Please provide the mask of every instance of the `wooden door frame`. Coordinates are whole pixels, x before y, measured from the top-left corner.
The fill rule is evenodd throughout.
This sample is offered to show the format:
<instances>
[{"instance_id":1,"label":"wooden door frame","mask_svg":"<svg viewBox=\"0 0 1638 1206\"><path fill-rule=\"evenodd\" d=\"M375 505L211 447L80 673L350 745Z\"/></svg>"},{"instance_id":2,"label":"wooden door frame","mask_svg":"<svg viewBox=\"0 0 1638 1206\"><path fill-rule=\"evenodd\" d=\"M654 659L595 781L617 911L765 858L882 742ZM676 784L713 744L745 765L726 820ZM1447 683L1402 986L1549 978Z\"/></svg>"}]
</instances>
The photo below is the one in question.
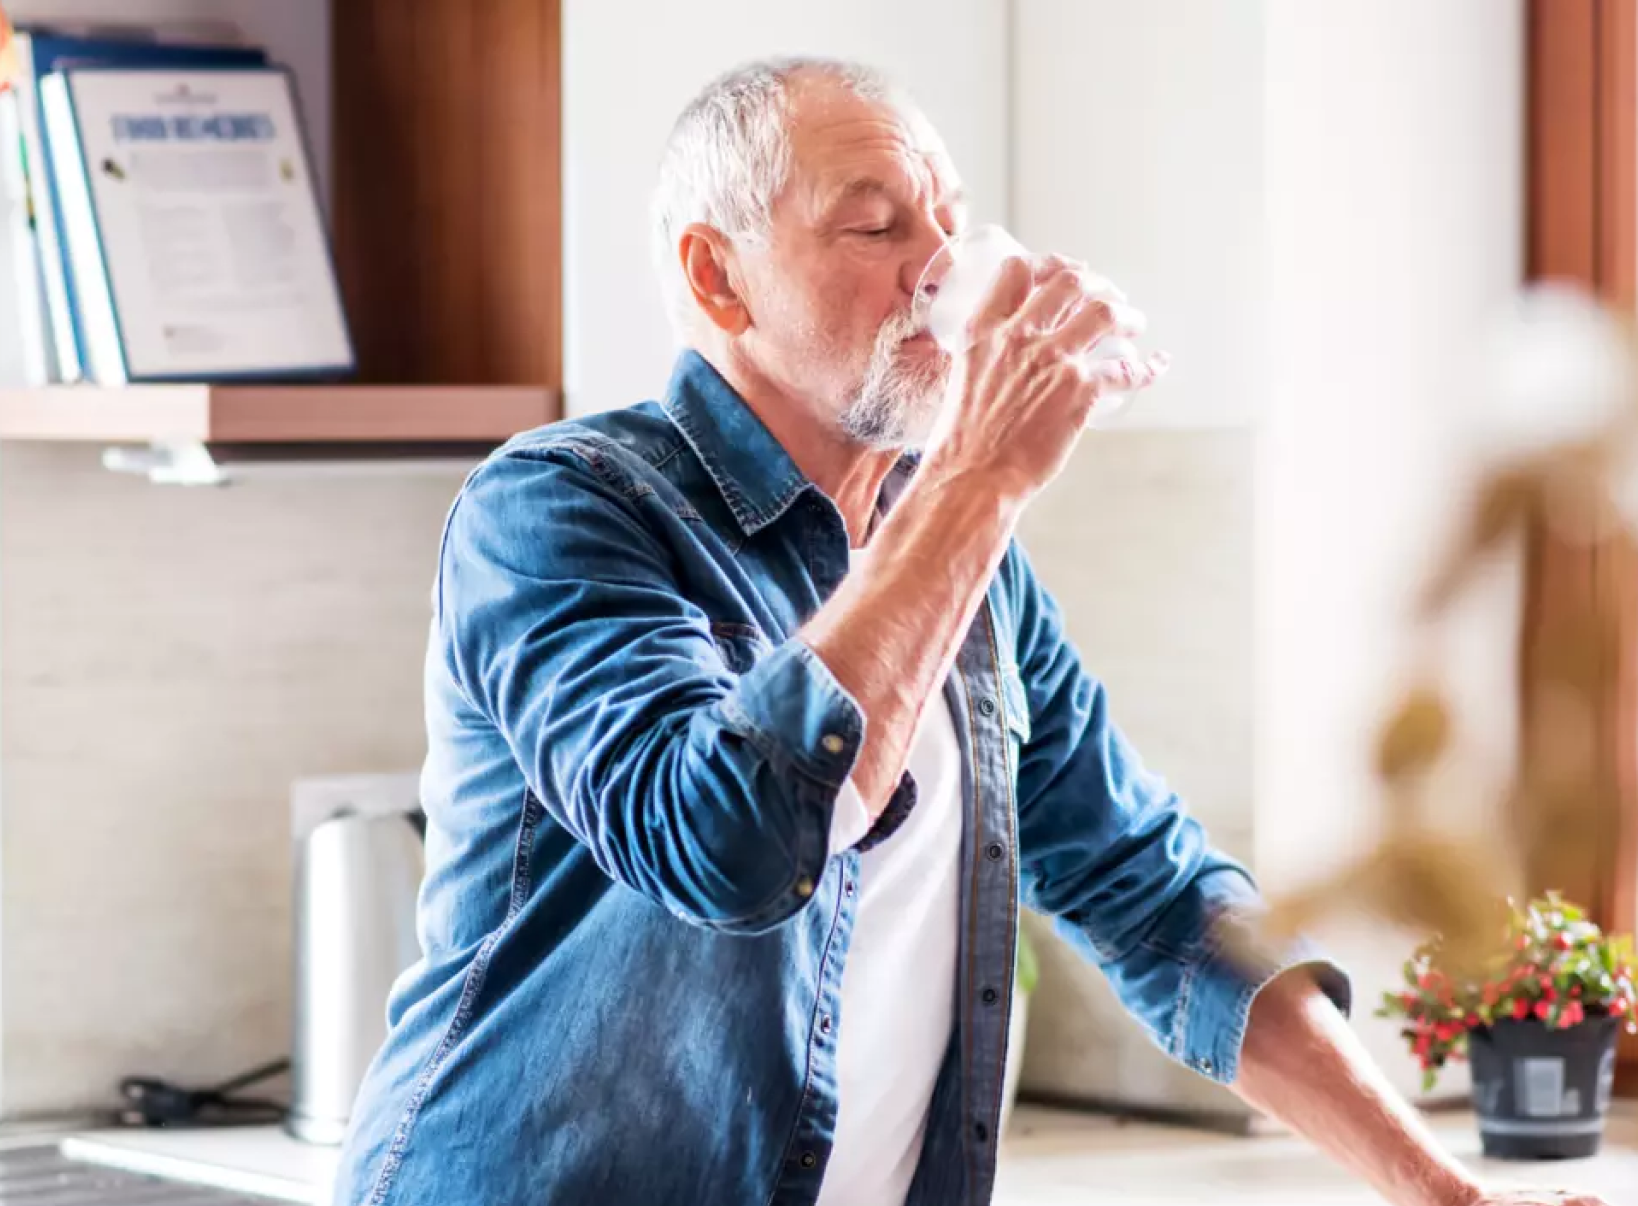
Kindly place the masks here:
<instances>
[{"instance_id":1,"label":"wooden door frame","mask_svg":"<svg viewBox=\"0 0 1638 1206\"><path fill-rule=\"evenodd\" d=\"M1638 0L1529 0L1527 33L1526 272L1529 281L1563 280L1591 290L1605 303L1630 317L1638 303ZM1638 920L1638 556L1628 541L1588 547L1568 544L1543 531L1532 535L1527 558L1525 604L1520 646L1521 725L1527 733L1534 634L1554 616L1589 607L1612 621L1615 637L1604 730L1597 735L1598 758L1622 806L1608 862L1588 869L1581 891L1602 925L1630 931ZM1621 1091L1638 1095L1638 1041L1623 1044Z\"/></svg>"}]
</instances>

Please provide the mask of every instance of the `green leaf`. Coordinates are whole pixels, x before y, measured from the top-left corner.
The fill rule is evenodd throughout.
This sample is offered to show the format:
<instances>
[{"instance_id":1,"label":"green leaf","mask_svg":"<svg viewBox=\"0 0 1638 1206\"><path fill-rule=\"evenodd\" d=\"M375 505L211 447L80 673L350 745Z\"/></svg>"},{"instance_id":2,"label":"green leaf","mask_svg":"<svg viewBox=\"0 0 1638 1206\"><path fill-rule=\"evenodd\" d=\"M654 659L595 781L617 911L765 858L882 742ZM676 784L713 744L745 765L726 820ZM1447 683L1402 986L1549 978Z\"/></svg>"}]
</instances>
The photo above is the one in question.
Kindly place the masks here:
<instances>
[{"instance_id":1,"label":"green leaf","mask_svg":"<svg viewBox=\"0 0 1638 1206\"><path fill-rule=\"evenodd\" d=\"M1422 1090L1424 1093L1431 1092L1436 1085L1438 1074L1437 1069L1433 1068L1428 1068L1423 1071L1422 1080Z\"/></svg>"},{"instance_id":2,"label":"green leaf","mask_svg":"<svg viewBox=\"0 0 1638 1206\"><path fill-rule=\"evenodd\" d=\"M1017 936L1015 975L1018 989L1026 995L1034 991L1039 979L1039 965L1027 932L1020 927Z\"/></svg>"}]
</instances>

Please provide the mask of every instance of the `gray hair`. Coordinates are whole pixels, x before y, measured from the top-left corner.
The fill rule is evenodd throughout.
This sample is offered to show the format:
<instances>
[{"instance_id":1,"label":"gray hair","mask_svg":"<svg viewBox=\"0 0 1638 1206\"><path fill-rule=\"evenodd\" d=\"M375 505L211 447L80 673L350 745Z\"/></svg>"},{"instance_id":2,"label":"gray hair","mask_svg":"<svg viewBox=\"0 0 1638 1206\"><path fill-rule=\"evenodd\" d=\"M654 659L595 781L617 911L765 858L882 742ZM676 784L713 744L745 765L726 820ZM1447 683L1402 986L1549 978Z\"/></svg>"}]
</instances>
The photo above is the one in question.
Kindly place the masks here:
<instances>
[{"instance_id":1,"label":"gray hair","mask_svg":"<svg viewBox=\"0 0 1638 1206\"><path fill-rule=\"evenodd\" d=\"M693 223L706 223L729 237L753 245L767 238L773 203L787 181L791 158L788 124L791 83L800 76L813 75L836 81L863 98L909 105L908 98L882 73L861 64L816 57L760 59L733 69L709 83L682 111L665 146L651 209L652 252L667 307L679 339L684 338L691 313L689 293L676 250L681 230Z\"/></svg>"}]
</instances>

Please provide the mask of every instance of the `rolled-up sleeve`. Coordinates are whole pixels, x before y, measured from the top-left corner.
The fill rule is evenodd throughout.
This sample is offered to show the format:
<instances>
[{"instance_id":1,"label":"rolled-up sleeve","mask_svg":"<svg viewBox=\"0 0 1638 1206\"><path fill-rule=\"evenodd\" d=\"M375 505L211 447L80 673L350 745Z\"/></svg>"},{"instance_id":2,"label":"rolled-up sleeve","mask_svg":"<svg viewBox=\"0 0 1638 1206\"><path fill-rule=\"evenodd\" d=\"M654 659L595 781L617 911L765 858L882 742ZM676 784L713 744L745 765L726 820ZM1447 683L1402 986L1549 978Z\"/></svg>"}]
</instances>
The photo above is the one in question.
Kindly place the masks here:
<instances>
[{"instance_id":1,"label":"rolled-up sleeve","mask_svg":"<svg viewBox=\"0 0 1638 1206\"><path fill-rule=\"evenodd\" d=\"M1059 608L1037 581L1021 548L1014 546L1003 566L1004 582L1016 616L1017 668L1030 712L1030 737L1019 755L1018 804L1022 896L1027 905L1054 918L1060 934L1104 971L1126 1008L1168 1055L1213 1080L1228 1084L1236 1078L1252 1001L1263 986L1285 970L1308 966L1339 1008L1349 1010L1352 997L1345 972L1305 939L1276 947L1265 942L1257 922L1265 910L1248 869L1212 847L1203 828L1161 778L1149 771L1109 715L1108 692L1088 675L1065 633Z\"/></svg>"},{"instance_id":2,"label":"rolled-up sleeve","mask_svg":"<svg viewBox=\"0 0 1638 1206\"><path fill-rule=\"evenodd\" d=\"M864 713L809 646L795 638L771 649L741 674L729 668L708 616L686 596L667 546L624 491L581 451L556 447L499 454L469 477L446 525L435 599L438 637L448 670L466 697L500 731L532 792L552 816L587 846L604 872L692 923L729 932L759 933L790 918L810 900L827 860L834 806L865 739Z\"/></svg>"},{"instance_id":3,"label":"rolled-up sleeve","mask_svg":"<svg viewBox=\"0 0 1638 1206\"><path fill-rule=\"evenodd\" d=\"M1225 1084L1236 1080L1252 1005L1260 990L1284 972L1304 968L1344 1014L1352 1009L1352 989L1346 972L1313 943L1301 938L1273 947L1264 941L1257 923L1265 908L1245 872L1227 868L1196 875L1172 903L1157 915L1151 932L1119 960L1111 975L1118 976L1129 1005L1169 1056L1205 1076Z\"/></svg>"}]
</instances>

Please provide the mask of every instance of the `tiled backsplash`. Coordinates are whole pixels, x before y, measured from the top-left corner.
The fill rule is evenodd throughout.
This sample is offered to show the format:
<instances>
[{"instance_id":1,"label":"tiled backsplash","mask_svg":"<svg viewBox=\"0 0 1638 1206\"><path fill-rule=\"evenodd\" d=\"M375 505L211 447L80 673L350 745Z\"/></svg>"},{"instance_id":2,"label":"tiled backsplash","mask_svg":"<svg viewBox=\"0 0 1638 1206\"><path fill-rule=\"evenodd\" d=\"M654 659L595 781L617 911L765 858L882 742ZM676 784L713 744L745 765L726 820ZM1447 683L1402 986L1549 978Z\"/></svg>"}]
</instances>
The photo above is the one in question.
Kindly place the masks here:
<instances>
[{"instance_id":1,"label":"tiled backsplash","mask_svg":"<svg viewBox=\"0 0 1638 1206\"><path fill-rule=\"evenodd\" d=\"M436 540L457 476L262 479L223 490L171 490L103 472L89 449L7 447L0 455L0 964L0 1113L14 1117L109 1101L119 1076L137 1071L204 1084L286 1052L289 1017L290 786L300 776L413 771L422 757L420 669ZM1168 777L1229 851L1249 857L1252 721L1245 685L1252 671L1250 433L1111 431L1085 442L1069 471L1029 513L1023 537L1090 668L1108 684L1115 714L1152 767ZM1153 1054L1091 970L1049 950L1046 983L1035 1007L1025 1085L1086 1095L1089 1084L1133 1100L1145 1087L1196 1093L1196 1079Z\"/></svg>"},{"instance_id":2,"label":"tiled backsplash","mask_svg":"<svg viewBox=\"0 0 1638 1206\"><path fill-rule=\"evenodd\" d=\"M208 1084L288 1051L291 782L306 775L417 770L423 751L420 674L437 537L459 475L267 478L216 491L163 488L101 470L93 449L7 445L0 453L0 1069L0 1113L11 1118L111 1100L118 1077L137 1071Z\"/></svg>"},{"instance_id":3,"label":"tiled backsplash","mask_svg":"<svg viewBox=\"0 0 1638 1206\"><path fill-rule=\"evenodd\" d=\"M1164 776L1227 844L1237 846L1248 824L1253 770L1253 434L1243 429L1157 431L1113 429L1083 440L1070 466L1026 514L1020 537L1040 577L1062 607L1068 630L1090 673L1106 684L1113 716L1152 768Z\"/></svg>"},{"instance_id":4,"label":"tiled backsplash","mask_svg":"<svg viewBox=\"0 0 1638 1206\"><path fill-rule=\"evenodd\" d=\"M1112 715L1152 768L1167 779L1228 853L1250 860L1253 780L1254 575L1253 432L1243 429L1157 431L1113 429L1083 440L1070 467L1026 515L1022 536L1039 575L1054 594L1089 671L1107 685ZM1027 1090L1084 1100L1120 1101L1174 1109L1241 1113L1237 1100L1162 1056L1121 1008L1100 974L1064 944L1045 943L1041 988L1033 1002L1022 1085ZM1048 928L1036 923L1031 932L1045 937Z\"/></svg>"}]
</instances>

